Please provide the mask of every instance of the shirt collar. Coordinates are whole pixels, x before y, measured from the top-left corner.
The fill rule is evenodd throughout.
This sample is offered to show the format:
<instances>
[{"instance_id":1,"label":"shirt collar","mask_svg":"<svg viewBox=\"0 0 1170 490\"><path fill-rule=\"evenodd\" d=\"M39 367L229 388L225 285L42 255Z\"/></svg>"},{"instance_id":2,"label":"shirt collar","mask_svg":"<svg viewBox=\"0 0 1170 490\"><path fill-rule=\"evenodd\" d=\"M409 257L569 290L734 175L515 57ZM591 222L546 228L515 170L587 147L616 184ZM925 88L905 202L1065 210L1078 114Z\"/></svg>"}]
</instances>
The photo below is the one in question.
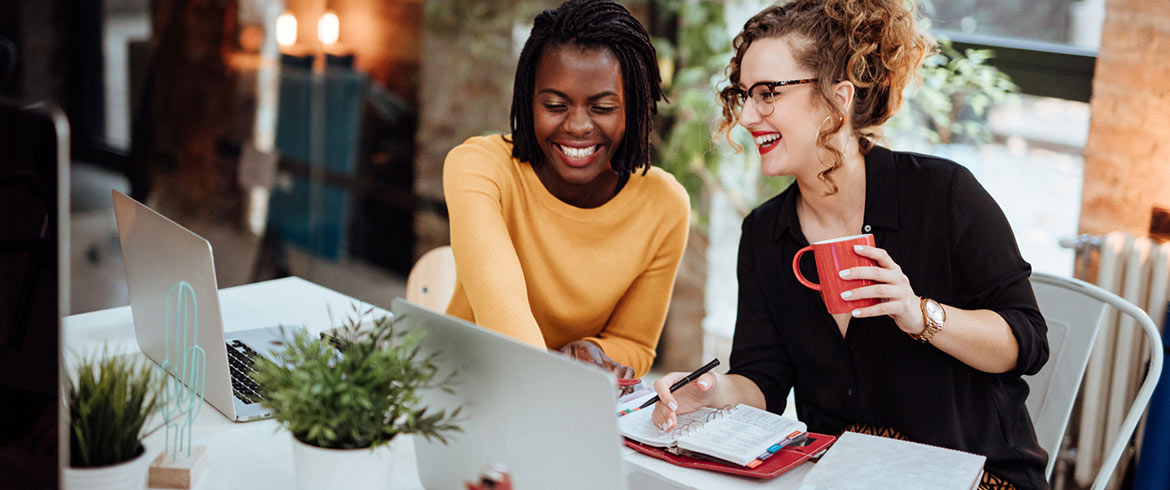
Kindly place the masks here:
<instances>
[{"instance_id":1,"label":"shirt collar","mask_svg":"<svg viewBox=\"0 0 1170 490\"><path fill-rule=\"evenodd\" d=\"M864 226L894 230L898 230L898 219L897 170L895 162L895 154L889 149L875 145L865 156L866 174L866 196ZM796 214L796 199L799 194L799 189L794 182L789 192L785 192L781 198L780 207L773 238L777 242L787 230L799 227ZM872 229L862 231L872 233Z\"/></svg>"}]
</instances>

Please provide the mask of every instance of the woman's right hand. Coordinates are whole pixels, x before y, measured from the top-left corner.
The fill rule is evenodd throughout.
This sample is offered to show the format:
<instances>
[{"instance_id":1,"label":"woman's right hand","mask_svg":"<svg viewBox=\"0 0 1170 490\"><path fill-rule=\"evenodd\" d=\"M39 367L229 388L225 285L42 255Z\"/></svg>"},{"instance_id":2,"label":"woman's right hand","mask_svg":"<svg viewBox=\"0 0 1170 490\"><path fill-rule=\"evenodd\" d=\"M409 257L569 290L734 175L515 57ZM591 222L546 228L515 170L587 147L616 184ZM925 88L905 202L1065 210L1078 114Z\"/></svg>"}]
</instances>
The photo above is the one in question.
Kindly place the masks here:
<instances>
[{"instance_id":1,"label":"woman's right hand","mask_svg":"<svg viewBox=\"0 0 1170 490\"><path fill-rule=\"evenodd\" d=\"M684 378L691 373L683 372L672 372L662 377L654 383L654 388L660 400L655 406L652 418L653 423L664 431L672 430L677 424L678 414L684 414L712 404L713 394L720 375L713 373L706 373L673 393L669 391L671 385Z\"/></svg>"}]
</instances>

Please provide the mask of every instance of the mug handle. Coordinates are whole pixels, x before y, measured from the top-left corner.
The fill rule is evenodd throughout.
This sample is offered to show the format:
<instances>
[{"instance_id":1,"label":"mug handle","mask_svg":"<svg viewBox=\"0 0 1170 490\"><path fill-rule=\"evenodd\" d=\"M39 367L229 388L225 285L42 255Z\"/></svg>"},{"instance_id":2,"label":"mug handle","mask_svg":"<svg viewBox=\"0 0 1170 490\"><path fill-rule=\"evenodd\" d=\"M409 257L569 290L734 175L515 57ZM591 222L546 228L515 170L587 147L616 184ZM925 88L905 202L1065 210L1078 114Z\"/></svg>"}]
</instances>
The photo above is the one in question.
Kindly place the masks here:
<instances>
[{"instance_id":1,"label":"mug handle","mask_svg":"<svg viewBox=\"0 0 1170 490\"><path fill-rule=\"evenodd\" d=\"M794 257L792 266L794 275L800 283L809 288L817 291L821 291L821 287L819 284L813 283L808 280L801 274L799 266L800 259L803 254L809 251L813 250L813 246L809 245L804 247L797 252Z\"/></svg>"}]
</instances>

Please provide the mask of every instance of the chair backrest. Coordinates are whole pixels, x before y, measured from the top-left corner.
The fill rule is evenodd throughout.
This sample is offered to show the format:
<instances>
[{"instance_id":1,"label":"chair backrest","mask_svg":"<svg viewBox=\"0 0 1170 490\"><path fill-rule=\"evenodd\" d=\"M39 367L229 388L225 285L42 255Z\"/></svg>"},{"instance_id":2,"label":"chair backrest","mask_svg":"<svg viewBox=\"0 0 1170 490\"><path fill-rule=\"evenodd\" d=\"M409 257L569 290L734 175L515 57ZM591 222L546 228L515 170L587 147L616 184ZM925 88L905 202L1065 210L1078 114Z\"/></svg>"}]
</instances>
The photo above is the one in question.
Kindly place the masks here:
<instances>
[{"instance_id":1,"label":"chair backrest","mask_svg":"<svg viewBox=\"0 0 1170 490\"><path fill-rule=\"evenodd\" d=\"M427 252L414 264L408 277L406 288L406 300L415 304L441 313L445 311L453 296L456 284L456 275L455 262L451 247L447 246L441 246Z\"/></svg>"},{"instance_id":2,"label":"chair backrest","mask_svg":"<svg viewBox=\"0 0 1170 490\"><path fill-rule=\"evenodd\" d=\"M1045 476L1050 476L1079 390L1096 336L1108 307L1106 302L1088 295L1081 285L1068 279L1036 273L1032 277L1032 285L1041 312L1047 323L1050 354L1048 362L1036 375L1024 377L1031 390L1025 404L1033 422L1039 444L1050 454Z\"/></svg>"},{"instance_id":3,"label":"chair backrest","mask_svg":"<svg viewBox=\"0 0 1170 490\"><path fill-rule=\"evenodd\" d=\"M1034 425L1039 443L1050 454L1045 475L1050 476L1099 329L1110 306L1134 318L1146 334L1150 357L1149 370L1126 416L1119 432L1110 446L1091 488L1096 489L1105 487L1144 411L1161 372L1162 360L1161 340L1153 321L1142 310L1120 297L1083 281L1034 272L1031 281L1039 307L1047 323L1050 352L1049 361L1038 374L1024 377L1031 391L1026 404Z\"/></svg>"}]
</instances>

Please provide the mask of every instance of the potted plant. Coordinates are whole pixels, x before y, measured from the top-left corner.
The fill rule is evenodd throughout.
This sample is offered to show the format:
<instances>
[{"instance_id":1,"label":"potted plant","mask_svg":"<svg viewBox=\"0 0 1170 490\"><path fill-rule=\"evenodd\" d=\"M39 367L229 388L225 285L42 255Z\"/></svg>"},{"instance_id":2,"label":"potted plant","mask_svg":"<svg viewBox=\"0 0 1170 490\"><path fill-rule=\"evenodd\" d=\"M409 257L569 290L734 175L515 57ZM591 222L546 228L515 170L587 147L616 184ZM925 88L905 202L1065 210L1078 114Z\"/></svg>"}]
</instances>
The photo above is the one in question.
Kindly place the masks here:
<instances>
[{"instance_id":1,"label":"potted plant","mask_svg":"<svg viewBox=\"0 0 1170 490\"><path fill-rule=\"evenodd\" d=\"M290 432L294 440L294 456L299 488L334 488L363 489L386 488L390 479L391 461L389 444L398 434L416 434L446 443L445 433L460 430L456 423L460 410L431 412L420 406L419 391L426 389L450 390L450 376L439 379L433 354L421 355L418 346L422 331L395 332L396 317L381 317L369 323L360 322L373 311L358 312L355 307L354 314L330 336L318 336L302 332L275 351L276 363L258 361L254 377L263 390L262 405L270 409L278 423Z\"/></svg>"},{"instance_id":2,"label":"potted plant","mask_svg":"<svg viewBox=\"0 0 1170 490\"><path fill-rule=\"evenodd\" d=\"M66 489L145 489L150 460L145 453L143 425L157 407L164 377L156 375L150 365L104 354L79 360L75 376L68 380L66 399L69 416L68 424L70 451L70 464L64 471L64 485Z\"/></svg>"}]
</instances>

